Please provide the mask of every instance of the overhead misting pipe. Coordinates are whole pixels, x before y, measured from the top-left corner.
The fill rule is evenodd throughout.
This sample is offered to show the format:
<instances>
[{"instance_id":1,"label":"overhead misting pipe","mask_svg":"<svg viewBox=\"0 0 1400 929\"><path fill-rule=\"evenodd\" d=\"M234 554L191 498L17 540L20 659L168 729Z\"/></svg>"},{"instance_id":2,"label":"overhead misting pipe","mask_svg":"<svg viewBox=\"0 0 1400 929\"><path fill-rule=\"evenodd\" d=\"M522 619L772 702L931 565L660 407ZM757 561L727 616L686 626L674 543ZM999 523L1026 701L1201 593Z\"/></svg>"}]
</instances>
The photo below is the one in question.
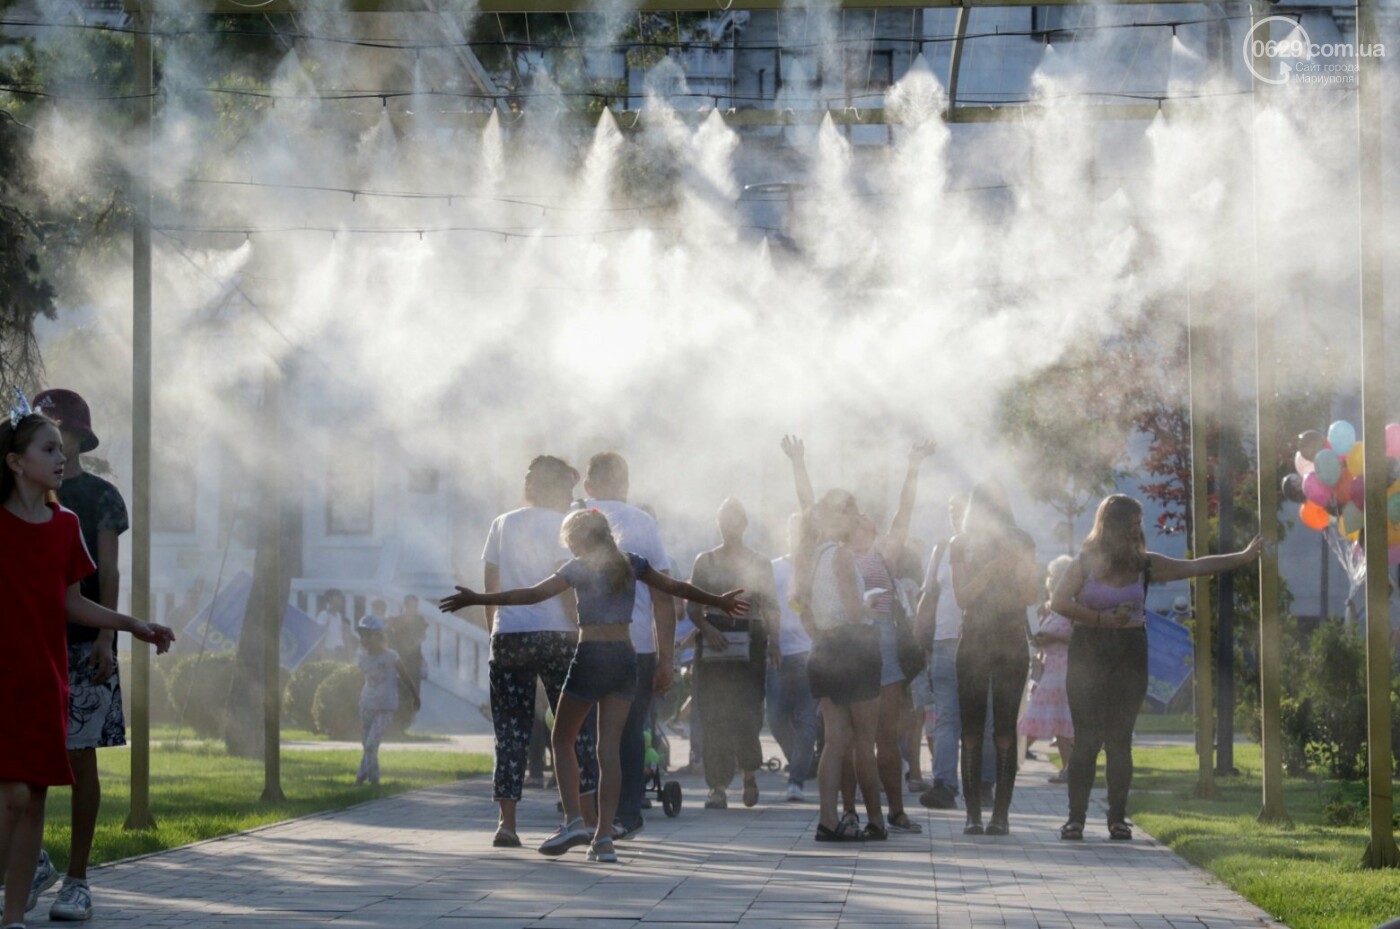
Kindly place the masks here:
<instances>
[{"instance_id":1,"label":"overhead misting pipe","mask_svg":"<svg viewBox=\"0 0 1400 929\"><path fill-rule=\"evenodd\" d=\"M1379 46L1381 37L1376 23L1376 0L1358 0L1356 7L1356 46L1358 61L1360 303L1362 348L1362 438L1364 442L1365 502L1367 725L1370 836L1362 865L1373 868L1400 866L1400 855L1393 834L1394 803L1390 689L1391 653L1389 646L1389 584L1387 559L1388 523L1386 500L1388 471L1384 432L1386 422L1382 148L1381 126L1384 120L1380 61L1367 51Z\"/></svg>"},{"instance_id":2,"label":"overhead misting pipe","mask_svg":"<svg viewBox=\"0 0 1400 929\"><path fill-rule=\"evenodd\" d=\"M135 168L131 177L133 264L132 353L132 560L131 613L140 618L152 621L151 571L152 319L151 193L152 122L154 105L153 14L144 4L134 15L135 29L133 38L136 106L134 117ZM146 830L156 827L149 807L150 785L150 699L151 655L149 645L131 638L131 697L130 807L125 829Z\"/></svg>"},{"instance_id":3,"label":"overhead misting pipe","mask_svg":"<svg viewBox=\"0 0 1400 929\"><path fill-rule=\"evenodd\" d=\"M1287 822L1289 818L1284 802L1281 730L1281 634L1278 553L1278 484L1274 477L1277 470L1277 353L1275 335L1274 301L1263 298L1259 267L1261 258L1260 223L1261 205L1259 119L1265 108L1265 85L1257 75L1268 72L1269 62L1263 53L1262 43L1253 43L1253 113L1255 122L1252 137L1253 293L1255 322L1257 419L1256 450L1259 520L1259 531L1266 545L1259 563L1259 633L1258 656L1260 681L1262 769L1262 806L1257 819L1262 822ZM1271 6L1263 0L1255 0L1251 5L1254 23L1271 15ZM1230 647L1230 643L1221 642L1221 648Z\"/></svg>"}]
</instances>

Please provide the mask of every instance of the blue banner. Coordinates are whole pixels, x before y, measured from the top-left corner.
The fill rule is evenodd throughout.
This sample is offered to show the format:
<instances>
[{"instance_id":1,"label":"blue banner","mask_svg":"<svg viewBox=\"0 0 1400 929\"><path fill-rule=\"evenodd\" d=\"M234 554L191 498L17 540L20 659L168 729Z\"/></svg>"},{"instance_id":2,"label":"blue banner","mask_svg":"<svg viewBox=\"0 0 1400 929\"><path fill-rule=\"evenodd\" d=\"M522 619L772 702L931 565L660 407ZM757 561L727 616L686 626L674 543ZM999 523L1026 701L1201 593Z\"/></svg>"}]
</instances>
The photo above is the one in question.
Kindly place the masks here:
<instances>
[{"instance_id":1,"label":"blue banner","mask_svg":"<svg viewBox=\"0 0 1400 929\"><path fill-rule=\"evenodd\" d=\"M1146 619L1149 652L1148 667L1148 698L1164 705L1170 703L1190 676L1194 665L1194 648L1190 632L1187 628L1162 615L1147 610Z\"/></svg>"},{"instance_id":2,"label":"blue banner","mask_svg":"<svg viewBox=\"0 0 1400 929\"><path fill-rule=\"evenodd\" d=\"M184 634L211 652L224 652L235 648L247 610L252 590L252 577L246 572L241 572L218 592L215 597L183 630ZM280 639L280 664L286 668L295 670L314 650L325 633L310 616L288 603L284 610Z\"/></svg>"}]
</instances>

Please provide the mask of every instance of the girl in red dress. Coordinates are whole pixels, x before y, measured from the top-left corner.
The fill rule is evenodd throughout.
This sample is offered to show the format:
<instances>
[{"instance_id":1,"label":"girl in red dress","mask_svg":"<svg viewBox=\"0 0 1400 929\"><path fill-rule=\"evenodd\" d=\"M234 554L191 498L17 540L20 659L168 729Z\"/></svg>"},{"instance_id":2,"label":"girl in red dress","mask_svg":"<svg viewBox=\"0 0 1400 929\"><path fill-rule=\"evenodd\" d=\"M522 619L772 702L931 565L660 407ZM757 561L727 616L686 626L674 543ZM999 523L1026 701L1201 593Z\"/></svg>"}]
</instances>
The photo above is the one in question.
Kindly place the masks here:
<instances>
[{"instance_id":1,"label":"girl in red dress","mask_svg":"<svg viewBox=\"0 0 1400 929\"><path fill-rule=\"evenodd\" d=\"M172 631L99 606L81 595L78 584L95 568L82 540L77 516L55 503L65 461L61 433L53 420L31 411L22 396L20 407L0 422L0 589L0 637L6 644L0 651L0 868L4 873L6 894L0 928L21 927L42 837L45 796L49 786L73 783L66 749L68 684L66 622L125 631L165 652L173 640Z\"/></svg>"}]
</instances>

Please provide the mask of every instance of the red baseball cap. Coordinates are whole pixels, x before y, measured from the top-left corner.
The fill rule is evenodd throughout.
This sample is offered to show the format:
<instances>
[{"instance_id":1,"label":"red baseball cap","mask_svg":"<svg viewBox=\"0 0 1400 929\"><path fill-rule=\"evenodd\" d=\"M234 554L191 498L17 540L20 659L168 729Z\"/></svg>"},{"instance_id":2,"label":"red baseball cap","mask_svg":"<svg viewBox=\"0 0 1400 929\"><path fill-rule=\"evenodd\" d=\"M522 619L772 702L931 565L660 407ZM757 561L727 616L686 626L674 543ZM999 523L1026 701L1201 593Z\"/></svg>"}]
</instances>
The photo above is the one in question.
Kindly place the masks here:
<instances>
[{"instance_id":1,"label":"red baseball cap","mask_svg":"<svg viewBox=\"0 0 1400 929\"><path fill-rule=\"evenodd\" d=\"M74 391L66 389L51 389L40 392L33 400L33 408L57 421L61 428L77 432L83 436L80 446L80 452L89 452L98 447L99 441L91 426L89 407L82 397Z\"/></svg>"}]
</instances>

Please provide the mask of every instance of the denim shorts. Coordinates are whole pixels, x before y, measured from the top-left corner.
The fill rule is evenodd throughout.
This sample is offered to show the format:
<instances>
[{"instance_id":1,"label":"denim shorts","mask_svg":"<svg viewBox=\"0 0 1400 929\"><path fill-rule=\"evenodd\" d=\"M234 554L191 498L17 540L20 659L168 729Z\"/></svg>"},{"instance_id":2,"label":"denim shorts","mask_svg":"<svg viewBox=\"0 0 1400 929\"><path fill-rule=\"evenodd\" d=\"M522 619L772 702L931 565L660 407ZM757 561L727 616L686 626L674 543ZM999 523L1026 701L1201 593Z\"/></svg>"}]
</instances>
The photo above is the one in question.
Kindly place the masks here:
<instances>
[{"instance_id":1,"label":"denim shorts","mask_svg":"<svg viewBox=\"0 0 1400 929\"><path fill-rule=\"evenodd\" d=\"M597 702L606 697L615 697L631 700L636 696L638 681L638 664L636 654L630 641L596 641L579 643L569 667L563 689L565 694L585 702Z\"/></svg>"},{"instance_id":2,"label":"denim shorts","mask_svg":"<svg viewBox=\"0 0 1400 929\"><path fill-rule=\"evenodd\" d=\"M906 677L900 664L896 636L896 624L894 618L889 616L879 616L874 621L874 626L878 630L881 661L880 687L906 682Z\"/></svg>"}]
</instances>

